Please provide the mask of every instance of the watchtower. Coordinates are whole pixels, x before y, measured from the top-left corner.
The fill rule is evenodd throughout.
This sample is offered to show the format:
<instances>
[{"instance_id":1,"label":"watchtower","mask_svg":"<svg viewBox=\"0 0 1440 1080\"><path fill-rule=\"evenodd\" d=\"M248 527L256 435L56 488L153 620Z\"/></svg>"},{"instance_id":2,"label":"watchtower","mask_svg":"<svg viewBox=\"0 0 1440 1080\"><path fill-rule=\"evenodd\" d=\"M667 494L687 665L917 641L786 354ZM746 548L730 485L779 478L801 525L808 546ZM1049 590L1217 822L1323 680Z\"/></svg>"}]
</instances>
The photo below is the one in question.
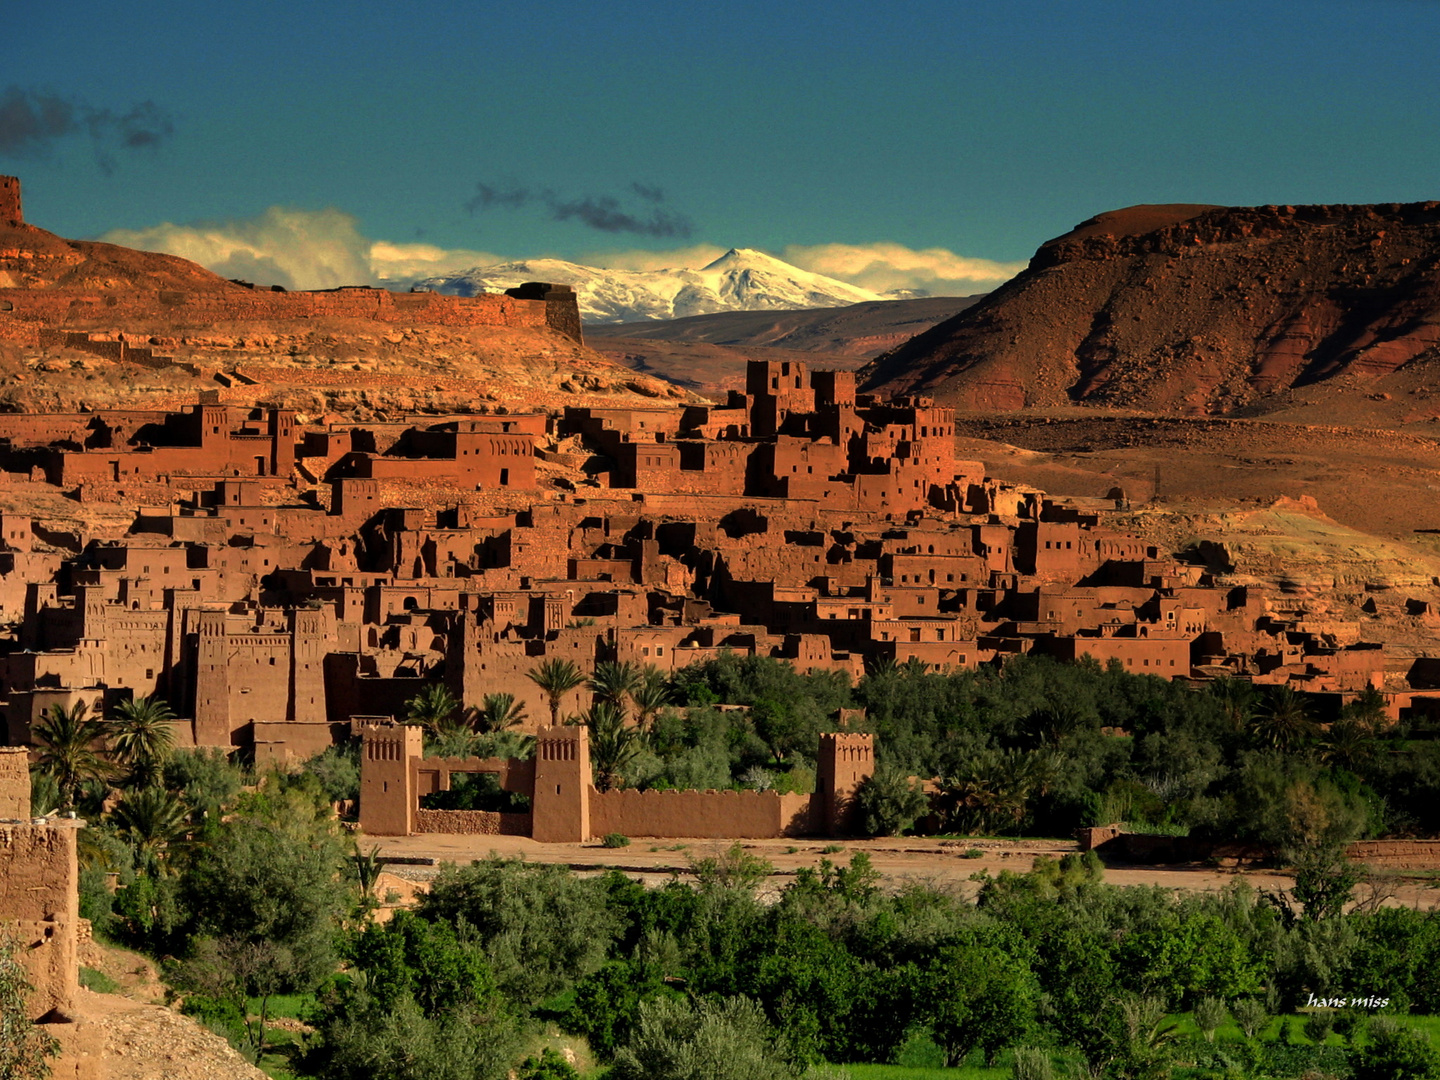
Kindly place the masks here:
<instances>
[{"instance_id":1,"label":"watchtower","mask_svg":"<svg viewBox=\"0 0 1440 1080\"><path fill-rule=\"evenodd\" d=\"M874 743L872 734L840 733L821 733L817 756L817 795L820 800L821 819L819 823L829 836L857 833L855 795L859 787L874 771Z\"/></svg>"},{"instance_id":2,"label":"watchtower","mask_svg":"<svg viewBox=\"0 0 1440 1080\"><path fill-rule=\"evenodd\" d=\"M423 731L418 727L378 719L372 723L366 722L362 729L360 827L365 834L373 836L405 836L414 832L414 818L419 796L412 788L411 760L423 757Z\"/></svg>"},{"instance_id":3,"label":"watchtower","mask_svg":"<svg viewBox=\"0 0 1440 1080\"><path fill-rule=\"evenodd\" d=\"M536 735L534 796L532 802L532 839L542 842L581 842L590 838L589 794L591 790L591 772L587 729L577 724L541 728Z\"/></svg>"},{"instance_id":4,"label":"watchtower","mask_svg":"<svg viewBox=\"0 0 1440 1080\"><path fill-rule=\"evenodd\" d=\"M22 208L20 179L14 176L0 175L0 225L17 226L24 224Z\"/></svg>"}]
</instances>

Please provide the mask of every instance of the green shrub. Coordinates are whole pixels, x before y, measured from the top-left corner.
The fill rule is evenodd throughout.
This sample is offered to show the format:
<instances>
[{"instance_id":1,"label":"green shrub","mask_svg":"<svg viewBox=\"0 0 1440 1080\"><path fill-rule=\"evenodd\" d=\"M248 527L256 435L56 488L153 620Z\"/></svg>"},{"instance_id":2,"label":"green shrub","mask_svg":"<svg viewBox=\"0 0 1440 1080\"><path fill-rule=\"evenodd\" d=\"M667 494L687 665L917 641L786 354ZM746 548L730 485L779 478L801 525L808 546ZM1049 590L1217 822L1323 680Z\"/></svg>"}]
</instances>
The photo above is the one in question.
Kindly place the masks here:
<instances>
[{"instance_id":1,"label":"green shrub","mask_svg":"<svg viewBox=\"0 0 1440 1080\"><path fill-rule=\"evenodd\" d=\"M116 994L120 992L121 988L120 984L104 972L81 965L79 969L79 983L83 987L97 993Z\"/></svg>"},{"instance_id":2,"label":"green shrub","mask_svg":"<svg viewBox=\"0 0 1440 1080\"><path fill-rule=\"evenodd\" d=\"M1018 1046L1013 1050L1012 1073L1013 1080L1054 1080L1054 1070L1051 1056L1048 1051L1040 1048L1025 1046Z\"/></svg>"},{"instance_id":3,"label":"green shrub","mask_svg":"<svg viewBox=\"0 0 1440 1080\"><path fill-rule=\"evenodd\" d=\"M604 836L602 840L602 846L606 848L622 848L630 845L630 838L624 834L616 833L609 833Z\"/></svg>"},{"instance_id":4,"label":"green shrub","mask_svg":"<svg viewBox=\"0 0 1440 1080\"><path fill-rule=\"evenodd\" d=\"M1354 1068L1354 1080L1431 1080L1440 1075L1440 1055L1430 1044L1428 1037L1424 1033L1402 1025L1382 1016L1371 1021L1369 1028L1369 1039L1356 1056Z\"/></svg>"},{"instance_id":5,"label":"green shrub","mask_svg":"<svg viewBox=\"0 0 1440 1080\"><path fill-rule=\"evenodd\" d=\"M516 1073L516 1080L580 1080L580 1073L565 1057L553 1048L547 1046L539 1057L531 1056L523 1060Z\"/></svg>"},{"instance_id":6,"label":"green shrub","mask_svg":"<svg viewBox=\"0 0 1440 1080\"><path fill-rule=\"evenodd\" d=\"M220 1035L237 1048L248 1045L250 1036L246 1019L234 1001L197 994L190 994L183 1000L180 1010L183 1014L191 1017L213 1032Z\"/></svg>"}]
</instances>

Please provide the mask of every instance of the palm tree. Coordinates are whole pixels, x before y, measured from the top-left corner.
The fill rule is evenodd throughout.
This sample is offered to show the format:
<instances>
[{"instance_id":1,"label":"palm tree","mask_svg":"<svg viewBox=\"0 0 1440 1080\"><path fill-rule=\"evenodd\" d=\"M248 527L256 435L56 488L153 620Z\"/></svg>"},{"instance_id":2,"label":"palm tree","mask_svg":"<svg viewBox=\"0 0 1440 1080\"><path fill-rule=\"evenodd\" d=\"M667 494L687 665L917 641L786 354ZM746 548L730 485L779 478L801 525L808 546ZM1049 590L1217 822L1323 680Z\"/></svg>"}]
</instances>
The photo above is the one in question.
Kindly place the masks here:
<instances>
[{"instance_id":1,"label":"palm tree","mask_svg":"<svg viewBox=\"0 0 1440 1080\"><path fill-rule=\"evenodd\" d=\"M470 723L475 730L483 734L491 734L521 726L528 717L523 703L517 702L513 694L505 693L496 693L483 696L481 708L469 710Z\"/></svg>"},{"instance_id":2,"label":"palm tree","mask_svg":"<svg viewBox=\"0 0 1440 1080\"><path fill-rule=\"evenodd\" d=\"M564 695L585 683L586 679L580 669L573 661L549 657L526 674L547 696L551 715L551 725L556 726L560 723L559 714Z\"/></svg>"},{"instance_id":3,"label":"palm tree","mask_svg":"<svg viewBox=\"0 0 1440 1080\"><path fill-rule=\"evenodd\" d=\"M109 724L112 757L116 763L128 769L131 784L144 787L158 782L174 743L173 712L164 700L151 697L140 697L121 702L112 712Z\"/></svg>"},{"instance_id":4,"label":"palm tree","mask_svg":"<svg viewBox=\"0 0 1440 1080\"><path fill-rule=\"evenodd\" d=\"M136 855L137 863L161 876L165 874L166 856L170 848L189 833L189 812L184 800L160 786L147 786L127 794L113 809L113 819L121 836L129 842Z\"/></svg>"},{"instance_id":5,"label":"palm tree","mask_svg":"<svg viewBox=\"0 0 1440 1080\"><path fill-rule=\"evenodd\" d=\"M110 767L95 744L103 744L104 726L89 714L90 704L77 702L68 709L58 704L52 705L43 718L35 727L33 735L40 748L38 768L53 777L59 789L62 809L73 809L82 787L89 781L104 779L110 775Z\"/></svg>"},{"instance_id":6,"label":"palm tree","mask_svg":"<svg viewBox=\"0 0 1440 1080\"><path fill-rule=\"evenodd\" d=\"M373 845L369 852L362 852L356 845L350 856L350 860L354 868L361 907L367 909L375 904L374 892L385 862L380 855L379 845Z\"/></svg>"},{"instance_id":7,"label":"palm tree","mask_svg":"<svg viewBox=\"0 0 1440 1080\"><path fill-rule=\"evenodd\" d=\"M1303 695L1294 690L1287 684L1281 684L1272 688L1261 708L1257 711L1251 722L1251 731L1262 744L1283 752L1298 749L1312 738L1317 729L1309 715Z\"/></svg>"},{"instance_id":8,"label":"palm tree","mask_svg":"<svg viewBox=\"0 0 1440 1080\"><path fill-rule=\"evenodd\" d=\"M619 709L623 715L626 711L626 702L643 686L643 676L639 667L630 661L603 661L596 664L587 685L594 695L597 702L605 702Z\"/></svg>"},{"instance_id":9,"label":"palm tree","mask_svg":"<svg viewBox=\"0 0 1440 1080\"><path fill-rule=\"evenodd\" d=\"M1209 685L1209 693L1220 702L1222 711L1233 731L1238 734L1248 730L1254 716L1258 694L1253 683L1246 679L1233 678L1217 679Z\"/></svg>"},{"instance_id":10,"label":"palm tree","mask_svg":"<svg viewBox=\"0 0 1440 1080\"><path fill-rule=\"evenodd\" d=\"M1373 728L1342 710L1341 717L1331 724L1322 739L1319 754L1321 762L1361 774L1374 757L1376 740Z\"/></svg>"},{"instance_id":11,"label":"palm tree","mask_svg":"<svg viewBox=\"0 0 1440 1080\"><path fill-rule=\"evenodd\" d=\"M462 703L441 683L433 683L406 702L406 723L420 725L432 739L440 741L454 734L458 727L466 727L460 717Z\"/></svg>"},{"instance_id":12,"label":"palm tree","mask_svg":"<svg viewBox=\"0 0 1440 1080\"><path fill-rule=\"evenodd\" d=\"M669 703L669 687L665 674L653 665L647 665L643 672L640 684L631 695L636 708L638 725L643 729L649 730L653 726L655 718L661 709Z\"/></svg>"},{"instance_id":13,"label":"palm tree","mask_svg":"<svg viewBox=\"0 0 1440 1080\"><path fill-rule=\"evenodd\" d=\"M602 792L610 790L622 782L621 774L625 766L637 755L644 745L643 736L639 730L627 724L624 710L607 701L596 701L582 718L589 732L590 756L597 790Z\"/></svg>"}]
</instances>

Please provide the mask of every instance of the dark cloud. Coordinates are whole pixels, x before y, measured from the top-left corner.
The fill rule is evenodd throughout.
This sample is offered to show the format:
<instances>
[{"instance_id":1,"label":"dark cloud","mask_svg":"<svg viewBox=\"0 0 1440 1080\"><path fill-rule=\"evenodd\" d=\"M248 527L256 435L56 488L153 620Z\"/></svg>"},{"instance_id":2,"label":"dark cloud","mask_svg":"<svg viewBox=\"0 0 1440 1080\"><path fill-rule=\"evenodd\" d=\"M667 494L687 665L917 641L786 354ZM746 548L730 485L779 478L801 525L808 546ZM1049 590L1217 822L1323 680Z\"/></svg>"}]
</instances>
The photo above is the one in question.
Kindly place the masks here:
<instances>
[{"instance_id":1,"label":"dark cloud","mask_svg":"<svg viewBox=\"0 0 1440 1080\"><path fill-rule=\"evenodd\" d=\"M495 206L513 209L518 209L532 199L532 193L528 190L515 187L504 189L481 183L477 183L477 194L465 203L465 208L472 213Z\"/></svg>"},{"instance_id":2,"label":"dark cloud","mask_svg":"<svg viewBox=\"0 0 1440 1080\"><path fill-rule=\"evenodd\" d=\"M491 208L520 209L533 202L544 206L552 221L578 221L595 230L610 233L625 233L658 238L687 238L693 233L693 224L687 217L659 206L666 196L659 187L634 182L629 187L630 192L651 206L638 212L625 208L618 198L608 195L588 195L566 198L547 188L534 189L518 186L498 187L483 183L476 184L476 193L464 206L472 213Z\"/></svg>"},{"instance_id":3,"label":"dark cloud","mask_svg":"<svg viewBox=\"0 0 1440 1080\"><path fill-rule=\"evenodd\" d=\"M0 96L0 155L21 158L41 157L60 139L87 133L93 142L100 166L108 175L116 166L115 151L153 149L170 138L174 129L170 116L152 101L139 102L123 113L103 108L96 108L78 100L43 91L28 90L11 85Z\"/></svg>"},{"instance_id":4,"label":"dark cloud","mask_svg":"<svg viewBox=\"0 0 1440 1080\"><path fill-rule=\"evenodd\" d=\"M598 231L614 233L629 233L652 237L689 237L694 228L690 221L682 216L660 209L650 210L646 216L637 216L622 209L617 199L607 196L589 196L566 201L550 201L549 208L552 219L558 221L577 220Z\"/></svg>"}]
</instances>

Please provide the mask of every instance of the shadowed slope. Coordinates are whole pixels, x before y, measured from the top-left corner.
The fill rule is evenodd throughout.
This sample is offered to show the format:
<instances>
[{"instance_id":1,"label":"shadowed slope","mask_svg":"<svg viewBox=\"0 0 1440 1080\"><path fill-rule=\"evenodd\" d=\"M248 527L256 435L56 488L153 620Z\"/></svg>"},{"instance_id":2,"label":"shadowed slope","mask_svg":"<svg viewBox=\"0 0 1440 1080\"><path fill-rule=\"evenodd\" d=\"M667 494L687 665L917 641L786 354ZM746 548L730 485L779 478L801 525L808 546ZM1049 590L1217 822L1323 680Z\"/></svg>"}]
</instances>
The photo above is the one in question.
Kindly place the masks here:
<instances>
[{"instance_id":1,"label":"shadowed slope","mask_svg":"<svg viewBox=\"0 0 1440 1080\"><path fill-rule=\"evenodd\" d=\"M1101 215L1039 248L1028 269L977 305L876 359L862 374L864 388L894 393L925 393L963 409L1049 408L1076 403L1190 414L1266 410L1280 392L1348 375L1362 382L1440 357L1440 202L1397 205L1230 208L1194 206L1143 206Z\"/></svg>"}]
</instances>

